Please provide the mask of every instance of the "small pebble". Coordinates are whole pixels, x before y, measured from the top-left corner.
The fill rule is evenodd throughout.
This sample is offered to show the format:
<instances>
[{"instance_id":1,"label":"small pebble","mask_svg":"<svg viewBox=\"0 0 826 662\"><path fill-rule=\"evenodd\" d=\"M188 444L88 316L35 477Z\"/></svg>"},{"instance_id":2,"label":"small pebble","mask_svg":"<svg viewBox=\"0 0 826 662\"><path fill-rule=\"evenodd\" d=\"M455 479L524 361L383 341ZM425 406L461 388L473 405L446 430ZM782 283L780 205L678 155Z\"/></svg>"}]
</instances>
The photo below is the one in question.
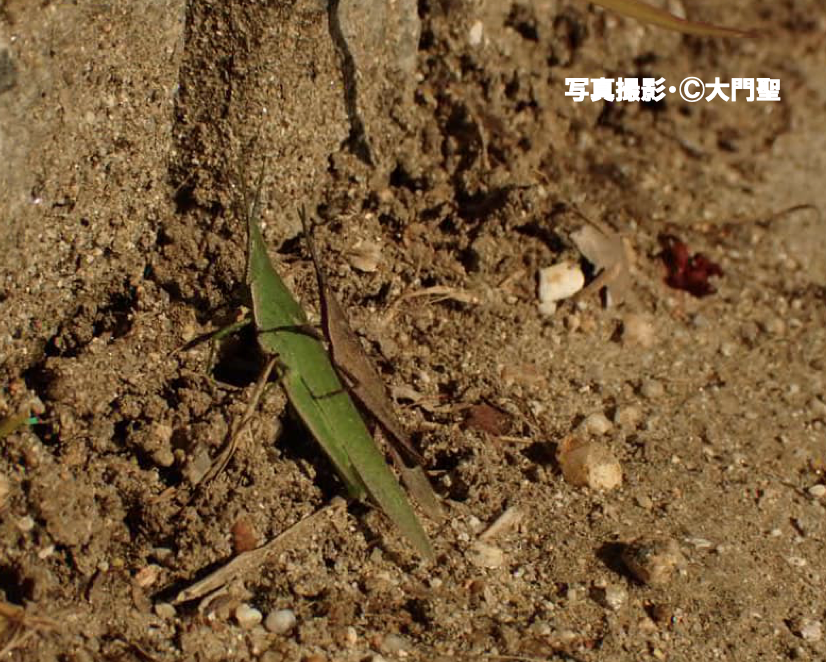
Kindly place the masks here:
<instances>
[{"instance_id":1,"label":"small pebble","mask_svg":"<svg viewBox=\"0 0 826 662\"><path fill-rule=\"evenodd\" d=\"M603 606L614 611L619 611L626 602L628 598L628 593L626 589L619 585L610 584L599 590L598 599Z\"/></svg>"},{"instance_id":2,"label":"small pebble","mask_svg":"<svg viewBox=\"0 0 826 662\"><path fill-rule=\"evenodd\" d=\"M704 315L699 313L694 315L692 319L692 323L695 328L701 329L708 328L709 324L709 319Z\"/></svg>"},{"instance_id":3,"label":"small pebble","mask_svg":"<svg viewBox=\"0 0 826 662\"><path fill-rule=\"evenodd\" d=\"M289 609L281 609L270 612L267 617L264 624L267 630L276 634L285 634L289 632L295 627L297 620L294 612Z\"/></svg>"},{"instance_id":4,"label":"small pebble","mask_svg":"<svg viewBox=\"0 0 826 662\"><path fill-rule=\"evenodd\" d=\"M624 563L632 575L641 582L652 585L661 585L669 582L675 570L684 565L686 561L676 541L670 538L658 538L645 536L638 539L626 545L623 550L621 556Z\"/></svg>"},{"instance_id":5,"label":"small pebble","mask_svg":"<svg viewBox=\"0 0 826 662\"><path fill-rule=\"evenodd\" d=\"M0 511L4 508L6 504L10 490L10 484L9 480L5 474L0 473Z\"/></svg>"},{"instance_id":6,"label":"small pebble","mask_svg":"<svg viewBox=\"0 0 826 662\"><path fill-rule=\"evenodd\" d=\"M471 25L468 35L468 41L471 46L477 46L482 43L483 33L483 29L484 27L482 21L478 20Z\"/></svg>"},{"instance_id":7,"label":"small pebble","mask_svg":"<svg viewBox=\"0 0 826 662\"><path fill-rule=\"evenodd\" d=\"M633 313L625 316L622 321L622 343L632 345L638 345L644 348L649 348L653 346L656 340L655 328L647 316Z\"/></svg>"},{"instance_id":8,"label":"small pebble","mask_svg":"<svg viewBox=\"0 0 826 662\"><path fill-rule=\"evenodd\" d=\"M174 464L175 458L174 454L170 448L162 448L152 453L152 460L157 466L166 468L170 467Z\"/></svg>"},{"instance_id":9,"label":"small pebble","mask_svg":"<svg viewBox=\"0 0 826 662\"><path fill-rule=\"evenodd\" d=\"M779 317L774 317L762 323L764 330L771 335L776 336L781 336L785 333L786 325L783 319Z\"/></svg>"},{"instance_id":10,"label":"small pebble","mask_svg":"<svg viewBox=\"0 0 826 662\"><path fill-rule=\"evenodd\" d=\"M208 451L203 447L199 447L196 451L193 457L189 459L182 472L186 479L193 485L197 485L206 474L212 465L212 461Z\"/></svg>"},{"instance_id":11,"label":"small pebble","mask_svg":"<svg viewBox=\"0 0 826 662\"><path fill-rule=\"evenodd\" d=\"M808 403L808 407L814 416L822 418L826 418L826 404L820 399L815 397L811 399Z\"/></svg>"},{"instance_id":12,"label":"small pebble","mask_svg":"<svg viewBox=\"0 0 826 662\"><path fill-rule=\"evenodd\" d=\"M504 551L500 548L491 544L481 541L475 541L468 551L468 557L471 563L479 567L493 569L500 567L504 564L505 558Z\"/></svg>"},{"instance_id":13,"label":"small pebble","mask_svg":"<svg viewBox=\"0 0 826 662\"><path fill-rule=\"evenodd\" d=\"M610 490L621 486L623 477L621 465L610 449L606 446L598 442L584 442L572 437L568 437L561 442L557 451L557 458L566 481L574 486L586 486L592 489L601 490Z\"/></svg>"},{"instance_id":14,"label":"small pebble","mask_svg":"<svg viewBox=\"0 0 826 662\"><path fill-rule=\"evenodd\" d=\"M135 574L134 579L135 584L141 588L147 588L156 582L159 576L161 569L160 565L152 564L148 564L142 568Z\"/></svg>"},{"instance_id":15,"label":"small pebble","mask_svg":"<svg viewBox=\"0 0 826 662\"><path fill-rule=\"evenodd\" d=\"M806 559L798 556L790 556L785 559L790 566L800 568L807 567L808 563Z\"/></svg>"},{"instance_id":16,"label":"small pebble","mask_svg":"<svg viewBox=\"0 0 826 662\"><path fill-rule=\"evenodd\" d=\"M173 429L170 425L162 423L156 423L151 427L152 435L156 444L163 446L167 446L170 444L173 434Z\"/></svg>"},{"instance_id":17,"label":"small pebble","mask_svg":"<svg viewBox=\"0 0 826 662\"><path fill-rule=\"evenodd\" d=\"M801 618L792 620L791 626L792 632L806 641L813 642L817 642L821 640L823 636L823 627L821 621L808 618Z\"/></svg>"},{"instance_id":18,"label":"small pebble","mask_svg":"<svg viewBox=\"0 0 826 662\"><path fill-rule=\"evenodd\" d=\"M250 629L259 624L260 624L263 618L261 612L253 607L245 603L243 603L236 607L234 614L237 621L242 628L246 629Z\"/></svg>"},{"instance_id":19,"label":"small pebble","mask_svg":"<svg viewBox=\"0 0 826 662\"><path fill-rule=\"evenodd\" d=\"M484 528L484 523L476 516L471 514L467 520L468 527L475 533L480 533Z\"/></svg>"},{"instance_id":20,"label":"small pebble","mask_svg":"<svg viewBox=\"0 0 826 662\"><path fill-rule=\"evenodd\" d=\"M586 431L594 435L603 435L609 431L612 427L612 423L608 419L602 412L595 412L586 417L583 422L583 426Z\"/></svg>"},{"instance_id":21,"label":"small pebble","mask_svg":"<svg viewBox=\"0 0 826 662\"><path fill-rule=\"evenodd\" d=\"M176 609L172 604L165 602L160 602L154 605L154 610L157 616L163 619L170 619L174 617L176 613Z\"/></svg>"},{"instance_id":22,"label":"small pebble","mask_svg":"<svg viewBox=\"0 0 826 662\"><path fill-rule=\"evenodd\" d=\"M563 299L568 298L583 288L585 283L585 278L579 266L569 262L563 262L540 270L539 275L539 311L545 315L553 315L556 310L556 302Z\"/></svg>"},{"instance_id":23,"label":"small pebble","mask_svg":"<svg viewBox=\"0 0 826 662\"><path fill-rule=\"evenodd\" d=\"M656 399L662 397L665 393L665 389L662 383L654 379L645 379L641 385L640 392L642 396L648 399Z\"/></svg>"},{"instance_id":24,"label":"small pebble","mask_svg":"<svg viewBox=\"0 0 826 662\"><path fill-rule=\"evenodd\" d=\"M344 638L344 642L347 646L352 648L357 644L358 640L358 634L356 628L352 626L347 626L345 630Z\"/></svg>"},{"instance_id":25,"label":"small pebble","mask_svg":"<svg viewBox=\"0 0 826 662\"><path fill-rule=\"evenodd\" d=\"M156 547L151 550L151 557L159 563L168 567L175 563L175 555L172 549L167 547Z\"/></svg>"},{"instance_id":26,"label":"small pebble","mask_svg":"<svg viewBox=\"0 0 826 662\"><path fill-rule=\"evenodd\" d=\"M740 335L744 342L749 345L753 345L758 337L760 330L756 323L752 321L748 321L741 326L740 331Z\"/></svg>"},{"instance_id":27,"label":"small pebble","mask_svg":"<svg viewBox=\"0 0 826 662\"><path fill-rule=\"evenodd\" d=\"M617 409L614 416L614 423L622 429L625 430L632 430L636 428L642 420L643 414L641 408L633 405L628 405Z\"/></svg>"},{"instance_id":28,"label":"small pebble","mask_svg":"<svg viewBox=\"0 0 826 662\"><path fill-rule=\"evenodd\" d=\"M410 642L401 635L391 633L383 637L381 645L381 651L389 655L397 656L401 653L410 651L412 647Z\"/></svg>"},{"instance_id":29,"label":"small pebble","mask_svg":"<svg viewBox=\"0 0 826 662\"><path fill-rule=\"evenodd\" d=\"M816 484L809 488L808 491L809 495L815 498L819 499L826 495L826 485L820 484Z\"/></svg>"},{"instance_id":30,"label":"small pebble","mask_svg":"<svg viewBox=\"0 0 826 662\"><path fill-rule=\"evenodd\" d=\"M18 519L17 523L17 527L20 531L25 533L33 530L35 526L35 522L33 518L29 516L25 516Z\"/></svg>"},{"instance_id":31,"label":"small pebble","mask_svg":"<svg viewBox=\"0 0 826 662\"><path fill-rule=\"evenodd\" d=\"M685 542L700 550L705 549L710 549L714 547L714 544L710 541L706 539L698 537L689 537L685 538Z\"/></svg>"},{"instance_id":32,"label":"small pebble","mask_svg":"<svg viewBox=\"0 0 826 662\"><path fill-rule=\"evenodd\" d=\"M354 269L364 273L372 273L377 271L380 260L381 260L382 248L381 244L373 241L366 241L358 240L347 253L347 257L350 264Z\"/></svg>"}]
</instances>

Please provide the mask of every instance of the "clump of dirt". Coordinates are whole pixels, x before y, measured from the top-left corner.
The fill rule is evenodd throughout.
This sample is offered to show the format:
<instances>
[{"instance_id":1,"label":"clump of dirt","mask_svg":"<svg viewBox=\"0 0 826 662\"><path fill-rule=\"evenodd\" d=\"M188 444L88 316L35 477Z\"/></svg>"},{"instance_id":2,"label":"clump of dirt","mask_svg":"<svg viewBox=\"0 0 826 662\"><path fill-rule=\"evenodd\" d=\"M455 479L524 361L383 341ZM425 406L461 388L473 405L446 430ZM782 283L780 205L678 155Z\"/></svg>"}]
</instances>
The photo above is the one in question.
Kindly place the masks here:
<instances>
[{"instance_id":1,"label":"clump of dirt","mask_svg":"<svg viewBox=\"0 0 826 662\"><path fill-rule=\"evenodd\" d=\"M0 211L7 231L0 236L0 418L33 411L38 420L6 435L0 455L0 636L10 659L68 660L661 659L822 659L826 430L826 341L823 158L824 25L816 2L742 1L739 7L697 1L667 5L709 22L775 29L772 40L716 40L681 37L634 23L580 2L360 2L148 2L87 6L7 0L0 5ZM309 309L318 306L313 267L302 240L297 208L307 206L319 219L315 240L330 282L393 395L447 513L442 523L425 520L439 559L425 566L381 513L359 503L318 513L343 487L273 383L230 466L204 489L193 489L245 409L263 360L249 331L229 337L217 350L191 341L235 320L244 304L246 236L238 200L264 167L265 234L282 275ZM672 93L659 103L577 102L566 96L566 77L686 78L779 77L781 102L685 102ZM306 519L313 526L214 594L175 603L180 590ZM567 483L556 454L572 436L602 450L623 477L604 490ZM598 269L578 247L577 234L588 222L623 249L621 297L606 296ZM581 266L592 285L548 314L539 311L537 273L562 261ZM681 282L702 284L702 298L674 287L659 236L686 250ZM689 260L699 253L714 268L698 273Z\"/></svg>"}]
</instances>

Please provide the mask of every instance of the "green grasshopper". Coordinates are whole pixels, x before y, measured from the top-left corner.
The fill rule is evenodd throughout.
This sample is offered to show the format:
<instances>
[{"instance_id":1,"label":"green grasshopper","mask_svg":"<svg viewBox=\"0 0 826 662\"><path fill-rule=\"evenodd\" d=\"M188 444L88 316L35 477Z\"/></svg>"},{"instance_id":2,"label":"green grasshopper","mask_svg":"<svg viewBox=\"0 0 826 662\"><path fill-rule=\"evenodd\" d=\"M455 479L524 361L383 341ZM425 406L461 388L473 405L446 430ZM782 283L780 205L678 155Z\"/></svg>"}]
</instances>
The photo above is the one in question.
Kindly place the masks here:
<instances>
[{"instance_id":1,"label":"green grasshopper","mask_svg":"<svg viewBox=\"0 0 826 662\"><path fill-rule=\"evenodd\" d=\"M259 343L265 353L278 359L281 383L292 406L306 427L328 456L345 485L350 496L358 499L372 497L425 559L433 559L434 552L429 539L400 486L370 434L356 406L345 389L321 340L308 331L310 324L304 310L280 278L270 260L259 224L262 171L253 199L245 203L249 237L248 250L247 281L250 288Z\"/></svg>"}]
</instances>

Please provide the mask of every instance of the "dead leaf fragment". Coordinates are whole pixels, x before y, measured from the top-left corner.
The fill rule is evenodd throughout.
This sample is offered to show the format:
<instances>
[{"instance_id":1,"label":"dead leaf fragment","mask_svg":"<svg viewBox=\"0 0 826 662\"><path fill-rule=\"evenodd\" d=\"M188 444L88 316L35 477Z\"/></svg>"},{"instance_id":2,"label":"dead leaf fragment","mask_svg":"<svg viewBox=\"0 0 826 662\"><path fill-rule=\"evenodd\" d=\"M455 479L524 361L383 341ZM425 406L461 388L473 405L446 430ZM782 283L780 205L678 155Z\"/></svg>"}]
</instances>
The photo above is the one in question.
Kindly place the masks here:
<instances>
[{"instance_id":1,"label":"dead leaf fragment","mask_svg":"<svg viewBox=\"0 0 826 662\"><path fill-rule=\"evenodd\" d=\"M493 436L499 436L507 434L511 426L511 416L503 411L485 403L473 405L469 408L467 417L465 421L467 427L477 430L485 432Z\"/></svg>"},{"instance_id":2,"label":"dead leaf fragment","mask_svg":"<svg viewBox=\"0 0 826 662\"><path fill-rule=\"evenodd\" d=\"M607 306L620 304L626 297L631 285L630 267L632 260L631 249L620 235L602 223L598 225L588 224L571 234L572 241L589 262L593 264L599 272L597 278L584 289L585 293L607 287Z\"/></svg>"}]
</instances>

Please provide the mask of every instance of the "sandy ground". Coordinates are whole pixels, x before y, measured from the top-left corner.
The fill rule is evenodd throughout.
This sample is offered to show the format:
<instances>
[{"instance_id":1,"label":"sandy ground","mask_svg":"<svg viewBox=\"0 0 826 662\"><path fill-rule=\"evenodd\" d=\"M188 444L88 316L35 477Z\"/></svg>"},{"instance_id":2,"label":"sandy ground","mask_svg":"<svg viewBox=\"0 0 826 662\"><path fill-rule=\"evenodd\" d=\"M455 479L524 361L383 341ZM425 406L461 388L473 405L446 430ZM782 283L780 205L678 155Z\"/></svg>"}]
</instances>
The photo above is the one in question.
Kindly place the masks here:
<instances>
[{"instance_id":1,"label":"sandy ground","mask_svg":"<svg viewBox=\"0 0 826 662\"><path fill-rule=\"evenodd\" d=\"M773 29L769 38L737 41L688 38L649 28L573 0L512 3L462 0L341 0L332 10L313 0L286 2L147 0L116 3L4 1L0 15L0 417L33 410L39 420L4 437L0 457L0 634L4 660L173 660L741 660L824 659L826 408L826 147L826 20L816 0L669 1L669 9L723 24ZM293 417L277 384L266 391L248 438L223 474L189 501L182 498L221 449L229 426L245 412L261 362L252 333L228 339L211 374L208 344L180 351L189 340L234 320L245 303L245 227L238 212L239 182L250 182L265 161L265 234L281 273L309 309L316 310L315 282L296 211L306 205L318 218L317 240L329 278L394 395L448 514L441 523L425 519L438 561L425 565L381 512L359 503L316 513L344 491L327 461ZM669 84L687 77L769 77L781 80L781 102L684 102L675 94L658 104L574 102L565 96L565 77L665 76ZM539 311L538 271L566 259L594 271L572 240L584 216L618 235L633 258L608 289L561 302L552 316ZM248 547L265 543L309 515L311 527L211 597L170 605L178 592ZM569 439L598 444L622 466L623 485L604 491L570 484L556 457ZM722 268L704 298L668 286L660 234L672 234ZM505 512L518 520L479 539Z\"/></svg>"}]
</instances>

